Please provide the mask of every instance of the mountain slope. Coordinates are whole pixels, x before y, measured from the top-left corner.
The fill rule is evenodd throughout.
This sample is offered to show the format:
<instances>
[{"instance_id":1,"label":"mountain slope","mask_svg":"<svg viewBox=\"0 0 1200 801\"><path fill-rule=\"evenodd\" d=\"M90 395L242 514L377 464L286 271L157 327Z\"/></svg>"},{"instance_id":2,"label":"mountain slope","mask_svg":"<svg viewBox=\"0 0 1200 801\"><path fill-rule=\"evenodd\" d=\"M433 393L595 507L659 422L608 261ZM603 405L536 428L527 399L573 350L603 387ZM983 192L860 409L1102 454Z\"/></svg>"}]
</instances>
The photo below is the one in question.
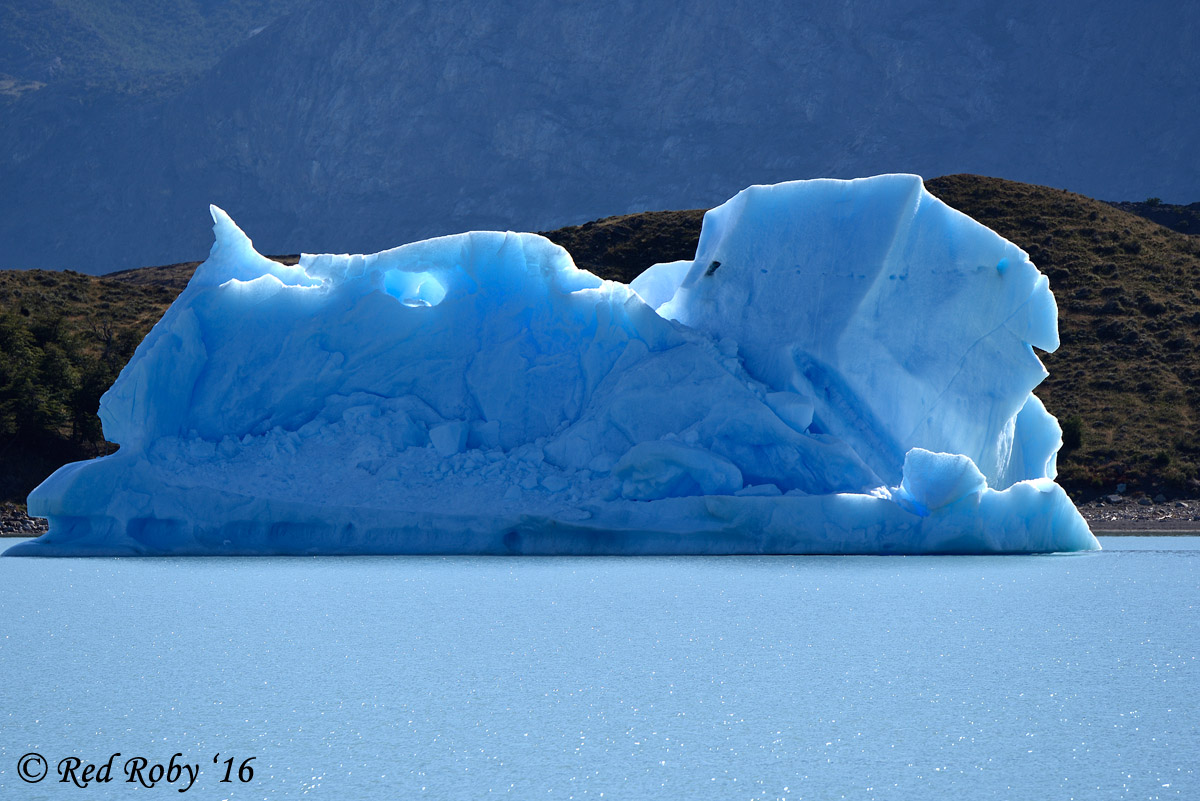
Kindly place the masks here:
<instances>
[{"instance_id":1,"label":"mountain slope","mask_svg":"<svg viewBox=\"0 0 1200 801\"><path fill-rule=\"evenodd\" d=\"M1159 198L1151 198L1141 202L1110 202L1111 205L1121 210L1138 215L1178 232L1200 237L1200 202L1184 205L1163 203Z\"/></svg>"},{"instance_id":2,"label":"mountain slope","mask_svg":"<svg viewBox=\"0 0 1200 801\"><path fill-rule=\"evenodd\" d=\"M44 83L76 82L80 84L135 89L156 88L165 82L197 75L213 66L232 45L248 38L268 23L303 5L303 0L174 0L168 3L151 0L0 0L0 73Z\"/></svg>"},{"instance_id":3,"label":"mountain slope","mask_svg":"<svg viewBox=\"0 0 1200 801\"><path fill-rule=\"evenodd\" d=\"M211 69L170 97L115 96L98 90L80 97L54 85L19 95L0 118L0 267L65 267L95 273L203 256L208 244L194 221L211 201L227 209L270 251L378 250L400 241L476 228L549 228L650 208L695 208L717 204L748 184L819 176L854 177L883 172L1002 174L1106 197L1191 199L1200 193L1200 164L1191 151L1200 116L1196 76L1200 71L1200 6L1106 2L1015 3L858 0L798 4L781 0L707 0L686 6L617 0L602 6L537 0L497 3L314 0L232 48Z\"/></svg>"}]
</instances>

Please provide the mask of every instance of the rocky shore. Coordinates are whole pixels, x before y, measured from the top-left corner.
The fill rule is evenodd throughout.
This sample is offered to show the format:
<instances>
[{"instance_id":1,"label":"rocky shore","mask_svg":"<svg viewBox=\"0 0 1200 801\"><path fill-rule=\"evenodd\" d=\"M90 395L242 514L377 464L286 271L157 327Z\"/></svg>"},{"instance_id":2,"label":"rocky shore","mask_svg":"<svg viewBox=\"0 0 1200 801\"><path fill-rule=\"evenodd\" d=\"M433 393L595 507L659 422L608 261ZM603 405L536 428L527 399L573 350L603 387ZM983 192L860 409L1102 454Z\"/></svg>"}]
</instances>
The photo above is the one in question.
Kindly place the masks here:
<instances>
[{"instance_id":1,"label":"rocky shore","mask_svg":"<svg viewBox=\"0 0 1200 801\"><path fill-rule=\"evenodd\" d=\"M1200 500L1169 500L1160 495L1153 498L1147 496L1129 497L1121 493L1113 493L1085 503L1078 503L1077 507L1093 531L1098 534L1111 534L1152 532L1192 532L1200 534Z\"/></svg>"},{"instance_id":2,"label":"rocky shore","mask_svg":"<svg viewBox=\"0 0 1200 801\"><path fill-rule=\"evenodd\" d=\"M1147 532L1192 533L1200 534L1200 500L1169 500L1160 495L1158 500L1146 496L1129 497L1121 493L1114 493L1077 506L1095 533L1111 535L1120 534L1135 534ZM28 517L20 506L10 502L0 503L0 537L35 537L45 533L48 527L46 519Z\"/></svg>"},{"instance_id":3,"label":"rocky shore","mask_svg":"<svg viewBox=\"0 0 1200 801\"><path fill-rule=\"evenodd\" d=\"M31 518L26 515L23 508L11 502L5 502L0 505L0 536L7 537L35 537L45 533L48 529L48 524L46 520L41 518Z\"/></svg>"}]
</instances>

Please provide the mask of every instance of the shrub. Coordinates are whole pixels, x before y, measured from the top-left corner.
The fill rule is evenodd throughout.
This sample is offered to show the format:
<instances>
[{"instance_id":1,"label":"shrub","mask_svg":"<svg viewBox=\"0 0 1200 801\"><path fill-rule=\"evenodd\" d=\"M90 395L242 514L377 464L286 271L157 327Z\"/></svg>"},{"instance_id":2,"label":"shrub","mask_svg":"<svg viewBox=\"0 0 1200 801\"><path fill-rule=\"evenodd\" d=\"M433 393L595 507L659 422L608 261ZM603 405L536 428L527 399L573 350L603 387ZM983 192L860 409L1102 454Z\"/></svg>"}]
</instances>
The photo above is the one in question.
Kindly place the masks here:
<instances>
[{"instance_id":1,"label":"shrub","mask_svg":"<svg viewBox=\"0 0 1200 801\"><path fill-rule=\"evenodd\" d=\"M1079 449L1082 445L1083 440L1082 421L1079 415L1075 414L1065 418L1062 424L1062 432L1063 445L1060 453L1065 456Z\"/></svg>"}]
</instances>

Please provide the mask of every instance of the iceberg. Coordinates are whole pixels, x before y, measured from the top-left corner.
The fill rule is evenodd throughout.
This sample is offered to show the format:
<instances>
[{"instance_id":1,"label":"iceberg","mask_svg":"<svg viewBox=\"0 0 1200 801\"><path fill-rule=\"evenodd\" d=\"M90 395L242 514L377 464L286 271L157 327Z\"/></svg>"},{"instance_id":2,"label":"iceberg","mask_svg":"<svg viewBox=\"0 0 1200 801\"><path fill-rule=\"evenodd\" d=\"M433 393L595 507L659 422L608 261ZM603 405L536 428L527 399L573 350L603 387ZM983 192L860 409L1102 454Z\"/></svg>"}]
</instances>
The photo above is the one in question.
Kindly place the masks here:
<instances>
[{"instance_id":1,"label":"iceberg","mask_svg":"<svg viewBox=\"0 0 1200 801\"><path fill-rule=\"evenodd\" d=\"M62 467L29 495L29 513L50 518L49 533L7 550L8 555L312 554L822 554L1027 553L1098 549L1098 543L1054 476L1062 431L1031 391L1047 374L1033 350L1058 347L1057 309L1046 279L1018 247L927 193L917 175L887 175L849 181L816 180L750 187L706 215L694 261L655 265L627 286L576 268L567 251L532 233L474 232L417 242L372 255L305 255L296 267L265 259L227 215L213 206L215 245L182 294L142 343L99 407L106 437L121 446L115 454Z\"/></svg>"}]
</instances>

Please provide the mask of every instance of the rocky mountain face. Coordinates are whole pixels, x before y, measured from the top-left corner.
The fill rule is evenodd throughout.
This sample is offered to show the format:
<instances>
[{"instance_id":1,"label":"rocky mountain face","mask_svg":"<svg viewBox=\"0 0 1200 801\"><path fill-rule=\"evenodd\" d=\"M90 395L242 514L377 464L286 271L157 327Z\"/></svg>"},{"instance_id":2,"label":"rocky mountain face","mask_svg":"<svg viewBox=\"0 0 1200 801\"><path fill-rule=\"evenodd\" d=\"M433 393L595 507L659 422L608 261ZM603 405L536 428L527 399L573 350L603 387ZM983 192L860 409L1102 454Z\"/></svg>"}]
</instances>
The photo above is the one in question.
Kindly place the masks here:
<instances>
[{"instance_id":1,"label":"rocky mountain face","mask_svg":"<svg viewBox=\"0 0 1200 801\"><path fill-rule=\"evenodd\" d=\"M1115 199L1155 196L1179 203L1200 196L1200 164L1193 139L1200 122L1196 75L1200 73L1200 13L1183 5L1069 1L1054 4L859 0L800 4L777 0L650 4L620 0L601 5L545 0L411 2L313 0L229 50L213 67L176 91L136 94L53 84L7 99L0 119L0 268L65 267L92 273L203 257L210 241L205 203L228 209L264 252L374 251L417 238L475 228L549 229L623 211L714 206L748 184L821 176L850 177L885 172L997 174Z\"/></svg>"},{"instance_id":2,"label":"rocky mountain face","mask_svg":"<svg viewBox=\"0 0 1200 801\"><path fill-rule=\"evenodd\" d=\"M230 49L281 16L305 6L306 0L69 0L0 0L0 73L15 80L49 85L70 82L89 87L103 86L110 89L168 91L213 66Z\"/></svg>"}]
</instances>

